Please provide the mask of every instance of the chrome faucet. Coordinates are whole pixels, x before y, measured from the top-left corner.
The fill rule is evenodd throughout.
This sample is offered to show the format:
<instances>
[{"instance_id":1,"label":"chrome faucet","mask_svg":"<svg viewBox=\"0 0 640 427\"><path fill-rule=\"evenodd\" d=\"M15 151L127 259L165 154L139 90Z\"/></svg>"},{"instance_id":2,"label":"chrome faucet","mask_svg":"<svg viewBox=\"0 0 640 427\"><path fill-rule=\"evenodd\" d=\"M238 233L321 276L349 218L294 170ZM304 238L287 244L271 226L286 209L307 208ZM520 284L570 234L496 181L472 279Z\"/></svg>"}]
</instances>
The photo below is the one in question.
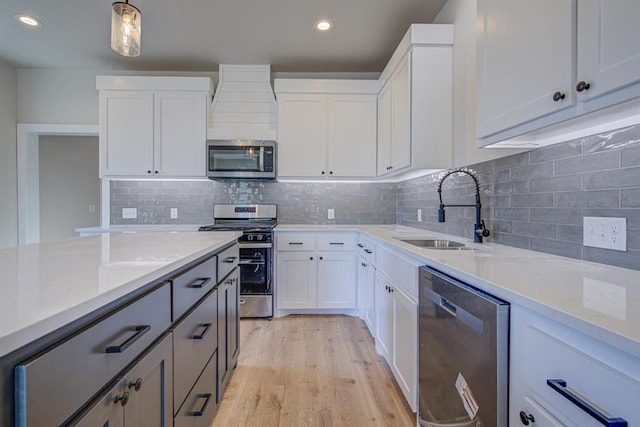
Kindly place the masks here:
<instances>
[{"instance_id":1,"label":"chrome faucet","mask_svg":"<svg viewBox=\"0 0 640 427\"><path fill-rule=\"evenodd\" d=\"M483 242L483 237L487 237L490 235L490 231L486 227L484 221L481 217L481 209L479 183L476 176L472 173L468 171L460 169L448 171L440 180L437 189L440 203L438 211L438 222L445 223L445 207L475 207L474 241L474 242L481 243ZM446 178L455 173L463 173L472 177L475 183L475 188L476 192L475 196L476 202L475 204L455 204L445 205L442 201L442 185Z\"/></svg>"}]
</instances>

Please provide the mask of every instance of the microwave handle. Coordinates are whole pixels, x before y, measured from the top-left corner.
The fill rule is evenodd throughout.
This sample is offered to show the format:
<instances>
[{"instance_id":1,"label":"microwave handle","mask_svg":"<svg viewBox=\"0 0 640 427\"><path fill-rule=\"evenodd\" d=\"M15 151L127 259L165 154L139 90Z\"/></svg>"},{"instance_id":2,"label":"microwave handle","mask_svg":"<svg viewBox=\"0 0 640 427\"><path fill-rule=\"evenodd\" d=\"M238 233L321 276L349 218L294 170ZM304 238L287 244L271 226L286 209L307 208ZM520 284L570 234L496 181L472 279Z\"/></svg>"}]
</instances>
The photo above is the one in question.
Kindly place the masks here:
<instances>
[{"instance_id":1,"label":"microwave handle","mask_svg":"<svg viewBox=\"0 0 640 427\"><path fill-rule=\"evenodd\" d=\"M260 147L259 164L259 168L260 172L264 172L264 147Z\"/></svg>"}]
</instances>

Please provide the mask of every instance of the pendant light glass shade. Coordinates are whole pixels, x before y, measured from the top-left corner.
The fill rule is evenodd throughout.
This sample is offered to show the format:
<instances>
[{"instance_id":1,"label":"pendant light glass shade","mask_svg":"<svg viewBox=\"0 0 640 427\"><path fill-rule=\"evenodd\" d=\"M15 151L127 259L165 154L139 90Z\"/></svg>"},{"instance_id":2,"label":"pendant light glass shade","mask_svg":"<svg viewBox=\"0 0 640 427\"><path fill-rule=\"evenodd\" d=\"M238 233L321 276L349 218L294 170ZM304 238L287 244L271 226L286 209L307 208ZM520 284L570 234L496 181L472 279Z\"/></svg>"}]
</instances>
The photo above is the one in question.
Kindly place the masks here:
<instances>
[{"instance_id":1,"label":"pendant light glass shade","mask_svg":"<svg viewBox=\"0 0 640 427\"><path fill-rule=\"evenodd\" d=\"M131 57L135 57L140 55L141 23L141 12L135 7L129 4L127 0L124 2L115 2L112 6L111 33L111 48L116 52L124 56Z\"/></svg>"}]
</instances>

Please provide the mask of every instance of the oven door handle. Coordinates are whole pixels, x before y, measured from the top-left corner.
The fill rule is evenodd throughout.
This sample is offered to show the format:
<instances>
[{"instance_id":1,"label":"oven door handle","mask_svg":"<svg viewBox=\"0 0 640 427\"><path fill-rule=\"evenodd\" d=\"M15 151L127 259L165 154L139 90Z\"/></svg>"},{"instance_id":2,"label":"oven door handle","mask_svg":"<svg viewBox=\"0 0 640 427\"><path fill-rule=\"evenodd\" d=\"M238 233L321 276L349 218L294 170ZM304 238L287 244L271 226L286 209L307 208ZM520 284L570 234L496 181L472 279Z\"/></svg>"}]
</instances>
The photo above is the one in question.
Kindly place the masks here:
<instances>
[{"instance_id":1,"label":"oven door handle","mask_svg":"<svg viewBox=\"0 0 640 427\"><path fill-rule=\"evenodd\" d=\"M239 265L263 265L267 263L263 260L262 261L244 260L246 261L241 261L240 260Z\"/></svg>"},{"instance_id":2,"label":"oven door handle","mask_svg":"<svg viewBox=\"0 0 640 427\"><path fill-rule=\"evenodd\" d=\"M271 248L273 247L272 243L240 243L239 246L240 249L248 249L267 248Z\"/></svg>"}]
</instances>

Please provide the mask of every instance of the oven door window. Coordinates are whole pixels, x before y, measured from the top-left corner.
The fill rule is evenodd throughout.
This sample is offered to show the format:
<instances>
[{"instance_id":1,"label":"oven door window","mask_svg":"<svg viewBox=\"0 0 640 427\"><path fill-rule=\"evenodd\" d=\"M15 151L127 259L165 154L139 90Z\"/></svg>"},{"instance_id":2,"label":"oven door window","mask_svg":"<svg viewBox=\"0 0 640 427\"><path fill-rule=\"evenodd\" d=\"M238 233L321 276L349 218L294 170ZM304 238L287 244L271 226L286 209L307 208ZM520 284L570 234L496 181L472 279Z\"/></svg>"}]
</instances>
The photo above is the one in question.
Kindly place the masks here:
<instances>
[{"instance_id":1,"label":"oven door window","mask_svg":"<svg viewBox=\"0 0 640 427\"><path fill-rule=\"evenodd\" d=\"M240 248L240 255L241 290L241 294L267 294L271 293L271 268L270 249L266 248Z\"/></svg>"},{"instance_id":2,"label":"oven door window","mask_svg":"<svg viewBox=\"0 0 640 427\"><path fill-rule=\"evenodd\" d=\"M261 171L262 167L261 162L261 147L210 146L209 149L209 171L245 171L250 172L257 171Z\"/></svg>"}]
</instances>

